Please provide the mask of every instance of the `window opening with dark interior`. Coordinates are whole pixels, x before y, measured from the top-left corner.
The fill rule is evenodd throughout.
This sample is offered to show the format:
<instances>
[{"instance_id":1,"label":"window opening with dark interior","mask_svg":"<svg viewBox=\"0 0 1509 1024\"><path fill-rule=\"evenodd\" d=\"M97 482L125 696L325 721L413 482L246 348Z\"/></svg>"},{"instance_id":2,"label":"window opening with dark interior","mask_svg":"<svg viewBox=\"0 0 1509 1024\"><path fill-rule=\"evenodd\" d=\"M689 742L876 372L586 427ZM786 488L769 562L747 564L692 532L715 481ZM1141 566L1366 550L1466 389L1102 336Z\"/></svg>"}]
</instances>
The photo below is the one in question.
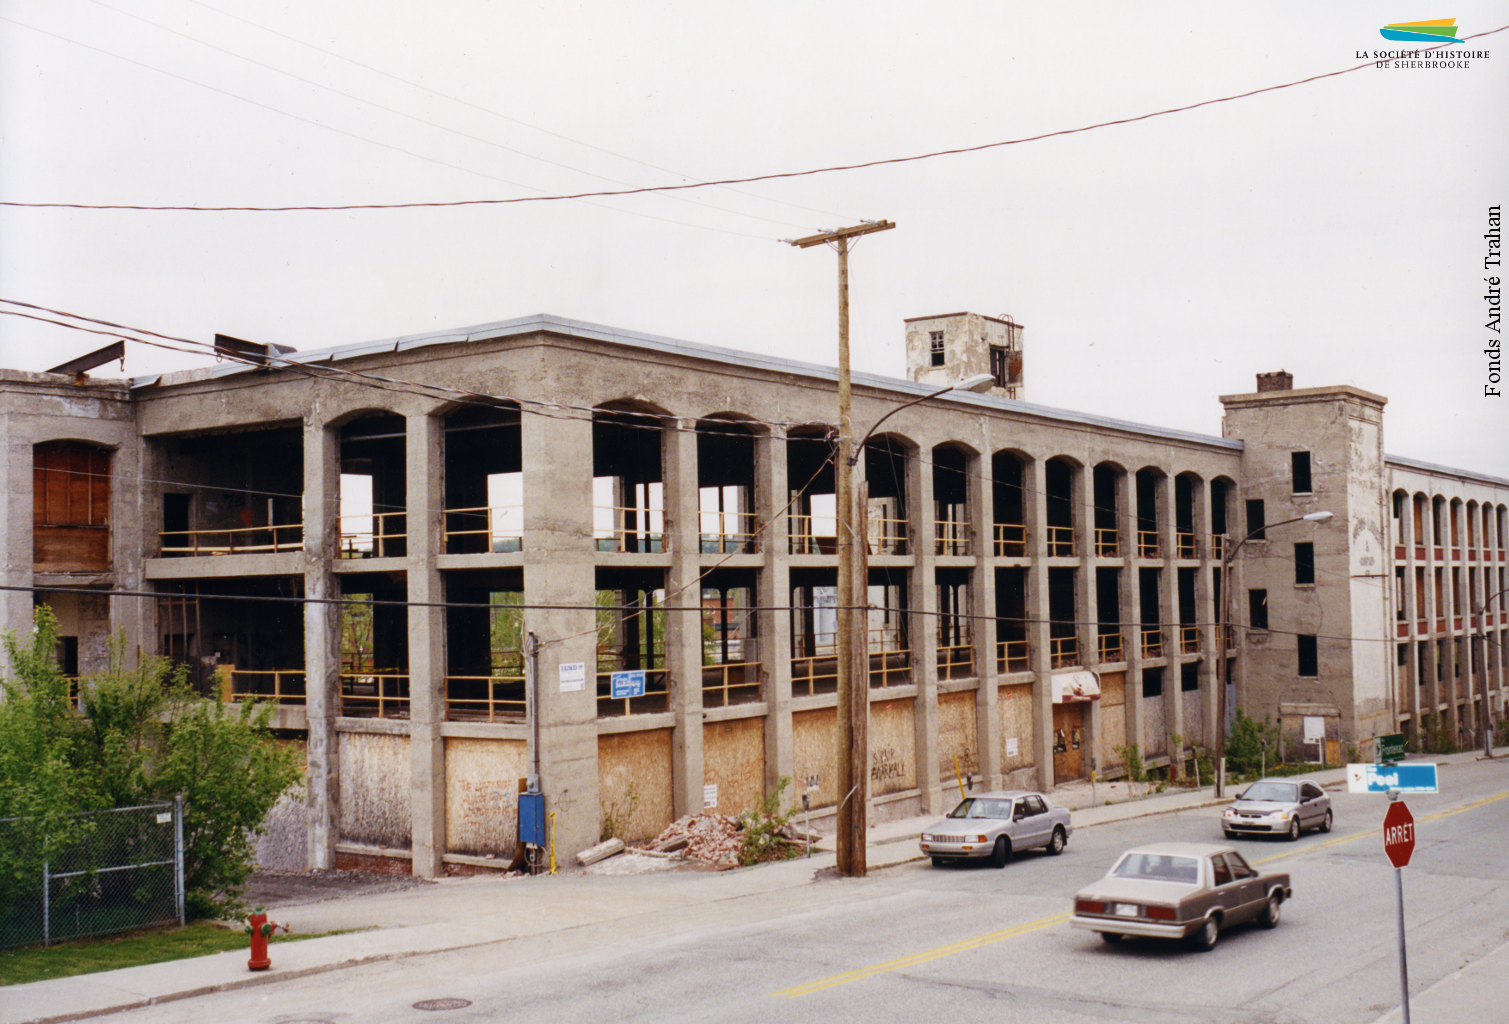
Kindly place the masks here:
<instances>
[{"instance_id":1,"label":"window opening with dark interior","mask_svg":"<svg viewBox=\"0 0 1509 1024\"><path fill-rule=\"evenodd\" d=\"M598 552L656 553L664 551L664 504L661 421L658 417L626 410L600 410L593 415L594 537Z\"/></svg>"},{"instance_id":2,"label":"window opening with dark interior","mask_svg":"<svg viewBox=\"0 0 1509 1024\"><path fill-rule=\"evenodd\" d=\"M909 612L908 569L873 568L869 570L867 630L868 634L870 687L877 688L909 684L912 680Z\"/></svg>"},{"instance_id":3,"label":"window opening with dark interior","mask_svg":"<svg viewBox=\"0 0 1509 1024\"><path fill-rule=\"evenodd\" d=\"M527 708L524 663L524 592L523 569L516 568L450 571L444 574L446 609L446 718L453 721L516 722L525 720Z\"/></svg>"},{"instance_id":4,"label":"window opening with dark interior","mask_svg":"<svg viewBox=\"0 0 1509 1024\"><path fill-rule=\"evenodd\" d=\"M993 486L992 491L993 541L995 557L1025 557L1027 553L1024 507L1024 471L1022 459L1010 452L996 452L992 459Z\"/></svg>"},{"instance_id":5,"label":"window opening with dark interior","mask_svg":"<svg viewBox=\"0 0 1509 1024\"><path fill-rule=\"evenodd\" d=\"M523 481L520 412L516 406L502 405L492 408L468 406L450 414L444 422L444 514L445 550L447 554L513 553L523 549Z\"/></svg>"},{"instance_id":6,"label":"window opening with dark interior","mask_svg":"<svg viewBox=\"0 0 1509 1024\"><path fill-rule=\"evenodd\" d=\"M787 496L789 503L789 549L792 554L835 554L837 550L835 448L828 429L819 427L802 427L789 430L787 444Z\"/></svg>"},{"instance_id":7,"label":"window opening with dark interior","mask_svg":"<svg viewBox=\"0 0 1509 1024\"><path fill-rule=\"evenodd\" d=\"M996 568L996 625L997 671L1002 673L1028 671L1030 667L1029 648L1027 629L1027 568L1018 566Z\"/></svg>"},{"instance_id":8,"label":"window opening with dark interior","mask_svg":"<svg viewBox=\"0 0 1509 1024\"><path fill-rule=\"evenodd\" d=\"M701 580L701 625L703 705L713 707L753 702L761 699L761 661L755 612L756 570L720 568L707 573Z\"/></svg>"},{"instance_id":9,"label":"window opening with dark interior","mask_svg":"<svg viewBox=\"0 0 1509 1024\"><path fill-rule=\"evenodd\" d=\"M867 538L870 553L876 555L905 555L911 553L909 525L907 511L907 484L908 454L900 442L889 435L883 435L867 441L864 450L864 478L868 488L868 509Z\"/></svg>"},{"instance_id":10,"label":"window opening with dark interior","mask_svg":"<svg viewBox=\"0 0 1509 1024\"><path fill-rule=\"evenodd\" d=\"M753 506L755 466L755 437L747 426L729 420L710 419L699 422L697 431L700 549L702 553L752 553L758 548L758 528Z\"/></svg>"},{"instance_id":11,"label":"window opening with dark interior","mask_svg":"<svg viewBox=\"0 0 1509 1024\"><path fill-rule=\"evenodd\" d=\"M1076 552L1074 537L1075 518L1074 513L1075 467L1070 461L1062 458L1052 458L1045 464L1045 474L1047 537L1047 554L1051 557L1072 557Z\"/></svg>"},{"instance_id":12,"label":"window opening with dark interior","mask_svg":"<svg viewBox=\"0 0 1509 1024\"><path fill-rule=\"evenodd\" d=\"M790 570L791 598L791 671L793 696L804 696L835 692L837 686L836 634L837 610L836 569L795 567Z\"/></svg>"},{"instance_id":13,"label":"window opening with dark interior","mask_svg":"<svg viewBox=\"0 0 1509 1024\"><path fill-rule=\"evenodd\" d=\"M944 331L931 331L929 337L930 365L936 367L944 366L946 357Z\"/></svg>"},{"instance_id":14,"label":"window opening with dark interior","mask_svg":"<svg viewBox=\"0 0 1509 1024\"><path fill-rule=\"evenodd\" d=\"M971 527L968 502L969 492L968 459L963 450L950 446L938 446L932 450L932 470L935 513L935 553L945 555L971 555Z\"/></svg>"},{"instance_id":15,"label":"window opening with dark interior","mask_svg":"<svg viewBox=\"0 0 1509 1024\"><path fill-rule=\"evenodd\" d=\"M596 570L597 668L597 707L599 718L669 711L668 679L665 667L666 645L666 620L663 570L603 569Z\"/></svg>"},{"instance_id":16,"label":"window opening with dark interior","mask_svg":"<svg viewBox=\"0 0 1509 1024\"><path fill-rule=\"evenodd\" d=\"M939 679L969 678L975 676L970 608L970 570L966 568L939 568L935 570L938 602L937 631L937 673Z\"/></svg>"},{"instance_id":17,"label":"window opening with dark interior","mask_svg":"<svg viewBox=\"0 0 1509 1024\"><path fill-rule=\"evenodd\" d=\"M1292 491L1296 494L1307 494L1312 492L1311 467L1310 451L1297 451L1291 453Z\"/></svg>"},{"instance_id":18,"label":"window opening with dark interior","mask_svg":"<svg viewBox=\"0 0 1509 1024\"><path fill-rule=\"evenodd\" d=\"M346 424L340 431L340 535L339 554L344 558L403 557L406 553L407 518L406 511L406 420L397 414L377 414L362 417Z\"/></svg>"}]
</instances>

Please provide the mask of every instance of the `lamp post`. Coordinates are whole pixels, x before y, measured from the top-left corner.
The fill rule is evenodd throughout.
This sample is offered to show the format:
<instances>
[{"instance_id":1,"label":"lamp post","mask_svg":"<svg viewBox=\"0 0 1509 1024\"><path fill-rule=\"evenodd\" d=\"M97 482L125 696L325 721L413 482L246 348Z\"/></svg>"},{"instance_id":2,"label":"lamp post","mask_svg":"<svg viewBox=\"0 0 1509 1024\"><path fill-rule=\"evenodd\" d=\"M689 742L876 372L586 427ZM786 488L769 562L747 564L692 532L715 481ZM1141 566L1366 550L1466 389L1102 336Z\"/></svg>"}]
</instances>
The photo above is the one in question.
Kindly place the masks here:
<instances>
[{"instance_id":1,"label":"lamp post","mask_svg":"<svg viewBox=\"0 0 1509 1024\"><path fill-rule=\"evenodd\" d=\"M1473 614L1476 628L1472 638L1474 651L1477 655L1477 662L1481 666L1482 690L1481 718L1484 746L1484 757L1492 759L1492 728L1489 710L1488 666L1486 644L1487 639L1483 619L1484 613L1493 600L1509 592L1509 588L1504 588L1488 596L1476 604Z\"/></svg>"},{"instance_id":2,"label":"lamp post","mask_svg":"<svg viewBox=\"0 0 1509 1024\"><path fill-rule=\"evenodd\" d=\"M1334 517L1330 511L1320 511L1258 527L1249 533L1228 550L1224 550L1221 567L1222 606L1218 624L1217 653L1217 686L1216 751L1217 764L1215 794L1218 799L1225 797L1226 705L1227 675L1227 633L1231 617L1230 611L1232 587L1230 567L1237 553L1247 541L1269 529L1297 522L1324 522Z\"/></svg>"}]
</instances>

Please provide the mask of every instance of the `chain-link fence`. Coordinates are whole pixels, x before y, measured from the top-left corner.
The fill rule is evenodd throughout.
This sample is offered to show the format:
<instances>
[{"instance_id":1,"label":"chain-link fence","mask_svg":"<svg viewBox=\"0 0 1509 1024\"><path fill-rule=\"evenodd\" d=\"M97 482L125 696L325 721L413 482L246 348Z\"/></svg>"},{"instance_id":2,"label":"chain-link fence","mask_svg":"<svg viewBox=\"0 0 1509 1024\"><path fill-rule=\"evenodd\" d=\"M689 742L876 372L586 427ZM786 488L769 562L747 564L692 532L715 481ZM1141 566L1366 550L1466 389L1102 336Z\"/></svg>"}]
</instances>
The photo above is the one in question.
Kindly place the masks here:
<instances>
[{"instance_id":1,"label":"chain-link fence","mask_svg":"<svg viewBox=\"0 0 1509 1024\"><path fill-rule=\"evenodd\" d=\"M0 866L9 876L0 887L0 948L65 940L125 931L158 924L182 923L184 918L182 803L166 803L73 815L69 822L70 842L50 851L35 822L24 819L0 820L0 850L8 862Z\"/></svg>"}]
</instances>

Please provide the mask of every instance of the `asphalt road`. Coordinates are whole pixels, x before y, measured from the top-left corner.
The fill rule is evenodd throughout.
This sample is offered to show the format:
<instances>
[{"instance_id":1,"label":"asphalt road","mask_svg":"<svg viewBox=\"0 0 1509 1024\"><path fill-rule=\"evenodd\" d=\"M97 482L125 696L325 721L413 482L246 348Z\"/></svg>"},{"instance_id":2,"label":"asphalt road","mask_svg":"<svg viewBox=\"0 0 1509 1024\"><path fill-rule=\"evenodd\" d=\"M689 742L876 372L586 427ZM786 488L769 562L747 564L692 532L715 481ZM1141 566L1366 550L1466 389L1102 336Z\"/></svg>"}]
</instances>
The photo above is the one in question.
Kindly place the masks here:
<instances>
[{"instance_id":1,"label":"asphalt road","mask_svg":"<svg viewBox=\"0 0 1509 1024\"><path fill-rule=\"evenodd\" d=\"M985 865L935 868L923 861L875 872L866 880L834 880L657 916L638 930L592 929L348 970L130 1011L111 1018L132 1022L345 1022L621 1021L1029 1021L1053 1024L1111 1021L1205 1024L1366 1024L1399 1004L1394 877L1378 836L1385 798L1332 792L1337 826L1330 835L1306 834L1298 843L1251 838L1234 842L1257 867L1290 872L1295 893L1274 932L1246 925L1226 932L1210 954L1152 940L1128 940L1113 948L1065 923L1072 893L1102 874L1123 848L1155 840L1222 841L1216 809L1146 817L1079 831L1062 857L1025 853L1001 871ZM1418 824L1415 858L1404 874L1411 988L1418 991L1507 941L1509 930L1509 775L1501 762L1443 765L1441 795L1407 797ZM469 1007L419 1010L413 1004L441 998L468 1000Z\"/></svg>"}]
</instances>

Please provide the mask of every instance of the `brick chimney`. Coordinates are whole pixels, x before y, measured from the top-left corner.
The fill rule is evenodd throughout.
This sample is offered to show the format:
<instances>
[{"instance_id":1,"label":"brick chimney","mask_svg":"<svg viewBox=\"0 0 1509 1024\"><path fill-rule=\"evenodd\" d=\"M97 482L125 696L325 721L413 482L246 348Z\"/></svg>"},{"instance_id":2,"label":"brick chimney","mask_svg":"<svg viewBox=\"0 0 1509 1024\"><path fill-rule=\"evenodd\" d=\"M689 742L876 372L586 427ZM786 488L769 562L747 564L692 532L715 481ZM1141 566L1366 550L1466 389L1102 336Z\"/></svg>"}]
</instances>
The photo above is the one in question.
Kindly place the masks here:
<instances>
[{"instance_id":1,"label":"brick chimney","mask_svg":"<svg viewBox=\"0 0 1509 1024\"><path fill-rule=\"evenodd\" d=\"M1293 376L1286 371L1282 370L1272 373L1260 373L1256 375L1257 389L1258 393L1277 391L1291 390L1293 386Z\"/></svg>"}]
</instances>

